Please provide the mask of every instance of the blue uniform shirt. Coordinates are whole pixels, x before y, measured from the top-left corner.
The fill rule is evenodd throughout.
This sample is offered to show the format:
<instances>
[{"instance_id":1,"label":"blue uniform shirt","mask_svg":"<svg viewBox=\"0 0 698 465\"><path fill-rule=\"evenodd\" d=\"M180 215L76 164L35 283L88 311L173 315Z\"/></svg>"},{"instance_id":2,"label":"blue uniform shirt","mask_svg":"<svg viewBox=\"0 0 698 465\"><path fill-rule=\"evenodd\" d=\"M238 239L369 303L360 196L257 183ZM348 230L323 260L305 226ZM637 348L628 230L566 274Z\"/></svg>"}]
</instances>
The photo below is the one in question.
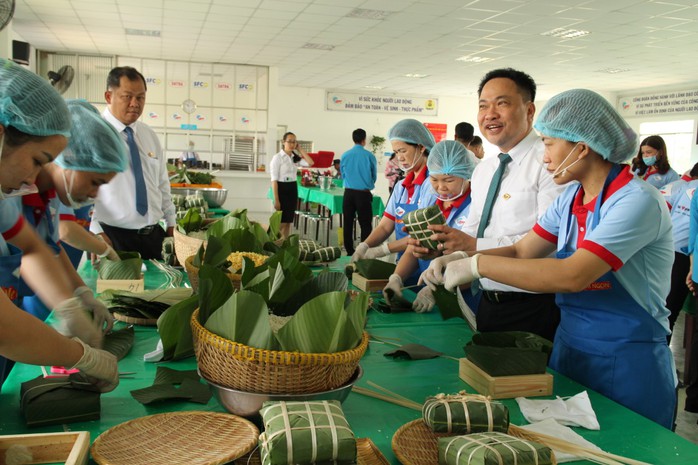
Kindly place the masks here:
<instances>
[{"instance_id":1,"label":"blue uniform shirt","mask_svg":"<svg viewBox=\"0 0 698 465\"><path fill-rule=\"evenodd\" d=\"M663 187L660 192L664 197L671 211L671 217L673 228L674 250L685 255L688 255L689 235L690 209L693 195L698 185L698 180L692 180L688 182L682 179L669 184Z\"/></svg>"},{"instance_id":2,"label":"blue uniform shirt","mask_svg":"<svg viewBox=\"0 0 698 465\"><path fill-rule=\"evenodd\" d=\"M377 164L375 156L361 145L357 144L341 155L340 168L345 188L360 190L371 190L375 187L375 183L377 178Z\"/></svg>"}]
</instances>

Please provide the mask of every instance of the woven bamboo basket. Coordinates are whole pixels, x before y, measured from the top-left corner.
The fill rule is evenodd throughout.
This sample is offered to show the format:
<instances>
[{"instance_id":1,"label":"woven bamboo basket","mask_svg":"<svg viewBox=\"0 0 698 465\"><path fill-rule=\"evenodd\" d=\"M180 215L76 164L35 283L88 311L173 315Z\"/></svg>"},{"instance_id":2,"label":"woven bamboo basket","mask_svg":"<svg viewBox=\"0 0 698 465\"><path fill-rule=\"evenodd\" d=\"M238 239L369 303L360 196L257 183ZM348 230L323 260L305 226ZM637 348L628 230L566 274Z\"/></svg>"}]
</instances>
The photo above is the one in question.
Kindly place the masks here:
<instances>
[{"instance_id":1,"label":"woven bamboo basket","mask_svg":"<svg viewBox=\"0 0 698 465\"><path fill-rule=\"evenodd\" d=\"M205 378L223 386L248 392L275 394L305 394L335 389L343 385L351 378L368 346L368 333L364 332L360 344L353 349L332 354L273 351L254 348L220 337L206 329L198 322L198 308L192 315L191 323L195 353L200 372Z\"/></svg>"},{"instance_id":2,"label":"woven bamboo basket","mask_svg":"<svg viewBox=\"0 0 698 465\"><path fill-rule=\"evenodd\" d=\"M174 228L174 234L173 232L174 242L175 254L179 263L184 266L187 258L196 254L203 243L205 246L205 241L201 239L190 237L179 232L177 228Z\"/></svg>"}]
</instances>

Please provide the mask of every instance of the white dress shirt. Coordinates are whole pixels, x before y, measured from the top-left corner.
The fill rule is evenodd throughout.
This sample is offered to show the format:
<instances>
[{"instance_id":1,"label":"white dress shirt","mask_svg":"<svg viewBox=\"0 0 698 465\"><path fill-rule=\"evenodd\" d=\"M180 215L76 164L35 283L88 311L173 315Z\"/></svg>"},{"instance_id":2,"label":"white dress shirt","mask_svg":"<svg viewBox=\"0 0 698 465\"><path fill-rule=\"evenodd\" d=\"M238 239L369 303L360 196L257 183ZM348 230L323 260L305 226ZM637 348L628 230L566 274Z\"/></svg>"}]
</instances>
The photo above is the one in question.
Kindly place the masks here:
<instances>
[{"instance_id":1,"label":"white dress shirt","mask_svg":"<svg viewBox=\"0 0 698 465\"><path fill-rule=\"evenodd\" d=\"M293 163L292 156L290 156L284 151L282 150L272 158L269 169L271 177L271 181L286 182L296 181L297 177L296 172L298 167Z\"/></svg>"},{"instance_id":2,"label":"white dress shirt","mask_svg":"<svg viewBox=\"0 0 698 465\"><path fill-rule=\"evenodd\" d=\"M101 186L96 200L90 228L93 233L101 233L102 229L99 222L103 222L111 226L127 229L138 229L155 224L164 219L168 228L174 226L176 219L175 208L171 199L170 184L167 169L167 162L158 138L152 129L144 123L137 121L129 126L133 129L134 138L139 149L148 202L148 212L141 216L136 209L135 179L130 162L130 153L124 131L126 126L114 117L107 108L102 114L103 118L115 128L124 141L129 159L129 164L124 172L118 174L107 184Z\"/></svg>"},{"instance_id":3,"label":"white dress shirt","mask_svg":"<svg viewBox=\"0 0 698 465\"><path fill-rule=\"evenodd\" d=\"M490 222L484 232L484 237L477 239L477 251L511 245L528 233L554 200L566 188L555 184L543 161L544 147L542 141L532 130L523 140L508 152L512 159L505 171L497 197L493 206ZM471 178L471 194L472 200L468 217L461 229L472 237L476 237L490 183L499 165L499 157L490 157L483 159L476 167ZM484 278L480 282L480 288L487 290L529 292Z\"/></svg>"}]
</instances>

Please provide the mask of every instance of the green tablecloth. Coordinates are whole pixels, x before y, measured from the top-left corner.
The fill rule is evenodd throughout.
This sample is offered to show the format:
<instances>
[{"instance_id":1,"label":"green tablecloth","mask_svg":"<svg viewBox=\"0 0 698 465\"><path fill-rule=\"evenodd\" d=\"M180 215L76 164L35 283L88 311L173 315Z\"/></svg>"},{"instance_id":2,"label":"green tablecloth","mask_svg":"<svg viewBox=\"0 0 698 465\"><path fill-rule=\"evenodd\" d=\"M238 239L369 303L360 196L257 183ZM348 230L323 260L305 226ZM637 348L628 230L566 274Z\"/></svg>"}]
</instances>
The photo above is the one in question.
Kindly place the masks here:
<instances>
[{"instance_id":1,"label":"green tablecloth","mask_svg":"<svg viewBox=\"0 0 698 465\"><path fill-rule=\"evenodd\" d=\"M298 184L298 198L303 202L311 202L320 204L327 208L331 214L343 214L343 204L344 188L333 185L329 190L322 190L318 187L306 187ZM385 204L380 196L374 195L372 207L374 216L382 216L385 209ZM273 199L273 193L270 187L267 196L269 199Z\"/></svg>"},{"instance_id":2,"label":"green tablecloth","mask_svg":"<svg viewBox=\"0 0 698 465\"><path fill-rule=\"evenodd\" d=\"M116 391L102 395L102 419L96 421L30 429L25 427L19 412L19 384L40 374L39 367L17 364L0 394L0 434L19 434L23 433L88 430L93 440L106 429L137 417L170 411L196 410L223 411L213 398L207 405L172 402L149 407L141 405L130 396L129 391L151 385L157 365L142 362L142 355L154 349L158 338L155 328L136 327L136 342L131 354L119 363L121 372L137 372L133 379L123 379ZM698 461L698 446L686 440L598 394L590 391L589 395L601 426L601 431L592 431L576 428L577 432L607 451L654 464L695 465ZM395 346L372 341L361 363L365 374L358 384L367 387L368 380L420 403L427 396L441 392L474 391L458 378L458 362L449 358L441 358L419 361L397 360L383 356ZM462 320L442 321L437 313L422 314L408 313L386 315L370 310L367 331L372 335L402 344L410 342L421 343L452 357L462 357L462 348L471 338L470 330ZM370 437L392 465L399 464L391 448L391 437L400 426L420 417L418 412L375 399L352 393L343 405L348 420L357 437ZM576 394L586 388L555 372L555 395L568 396ZM526 424L514 400L506 400L514 424ZM146 288L156 287L163 280L156 269L149 269L146 275ZM164 363L168 367L182 370L196 368L195 359ZM333 264L332 269L342 270L348 259L344 258ZM80 271L90 281L89 266Z\"/></svg>"}]
</instances>

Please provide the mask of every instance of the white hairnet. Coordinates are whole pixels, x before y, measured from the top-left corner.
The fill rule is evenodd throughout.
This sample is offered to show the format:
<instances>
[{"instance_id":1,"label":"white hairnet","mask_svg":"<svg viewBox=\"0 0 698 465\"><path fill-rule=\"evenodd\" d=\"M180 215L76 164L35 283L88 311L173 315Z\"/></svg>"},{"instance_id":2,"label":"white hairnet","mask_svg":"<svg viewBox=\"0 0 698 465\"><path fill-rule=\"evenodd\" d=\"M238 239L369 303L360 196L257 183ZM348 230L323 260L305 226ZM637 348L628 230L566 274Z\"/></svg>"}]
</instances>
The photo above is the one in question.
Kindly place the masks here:
<instances>
[{"instance_id":1,"label":"white hairnet","mask_svg":"<svg viewBox=\"0 0 698 465\"><path fill-rule=\"evenodd\" d=\"M470 179L476 164L474 158L460 142L453 140L445 140L434 145L427 160L427 165L430 175L450 175L459 177L465 179Z\"/></svg>"},{"instance_id":2,"label":"white hairnet","mask_svg":"<svg viewBox=\"0 0 698 465\"><path fill-rule=\"evenodd\" d=\"M551 98L542 109L534 126L542 135L574 142L585 142L593 150L605 159L614 163L622 163L633 157L637 149L638 137L627 123L601 95L586 89L573 89L559 94Z\"/></svg>"},{"instance_id":3,"label":"white hairnet","mask_svg":"<svg viewBox=\"0 0 698 465\"><path fill-rule=\"evenodd\" d=\"M114 128L102 118L98 111L90 104L83 100L69 100L67 104L72 121L71 137L68 146L53 162L65 169L103 173L122 172L127 168L128 158L124 142Z\"/></svg>"},{"instance_id":4,"label":"white hairnet","mask_svg":"<svg viewBox=\"0 0 698 465\"><path fill-rule=\"evenodd\" d=\"M435 143L433 136L422 123L414 119L404 119L395 124L388 132L388 140L397 140L412 144L416 144L424 146L430 152Z\"/></svg>"},{"instance_id":5,"label":"white hairnet","mask_svg":"<svg viewBox=\"0 0 698 465\"><path fill-rule=\"evenodd\" d=\"M66 137L70 137L70 117L64 100L46 80L14 63L5 59L0 59L0 123L4 126L11 126L24 133L36 136L62 135Z\"/></svg>"}]
</instances>

